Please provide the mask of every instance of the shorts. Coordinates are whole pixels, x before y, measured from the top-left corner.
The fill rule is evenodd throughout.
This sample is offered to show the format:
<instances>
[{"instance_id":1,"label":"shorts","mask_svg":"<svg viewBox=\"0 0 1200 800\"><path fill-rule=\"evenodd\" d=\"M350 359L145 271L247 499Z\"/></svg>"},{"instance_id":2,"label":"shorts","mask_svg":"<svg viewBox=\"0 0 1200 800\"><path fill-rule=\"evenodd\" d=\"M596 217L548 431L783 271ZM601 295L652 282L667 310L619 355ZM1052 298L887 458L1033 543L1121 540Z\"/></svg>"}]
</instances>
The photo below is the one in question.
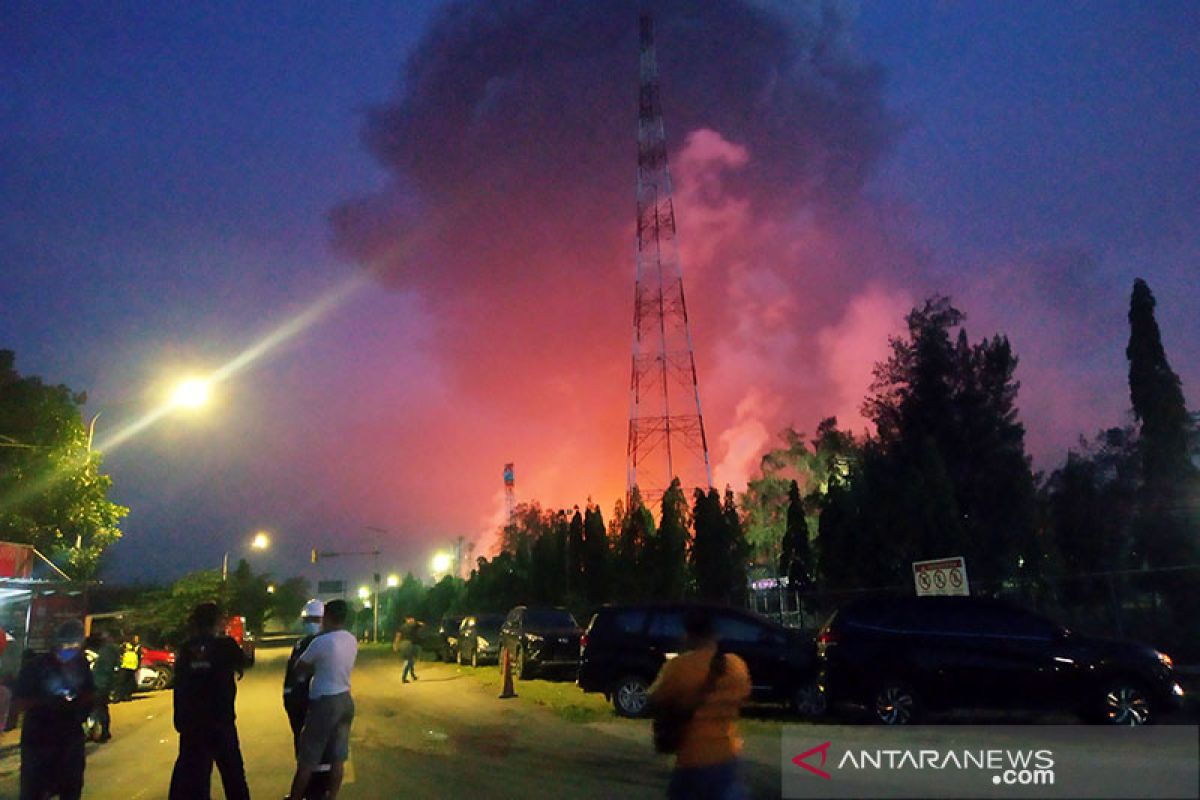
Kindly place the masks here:
<instances>
[{"instance_id":1,"label":"shorts","mask_svg":"<svg viewBox=\"0 0 1200 800\"><path fill-rule=\"evenodd\" d=\"M355 709L350 693L345 692L340 694L320 696L311 700L300 735L297 750L297 761L300 766L315 770L327 757L336 762L345 762L349 755L349 735Z\"/></svg>"}]
</instances>

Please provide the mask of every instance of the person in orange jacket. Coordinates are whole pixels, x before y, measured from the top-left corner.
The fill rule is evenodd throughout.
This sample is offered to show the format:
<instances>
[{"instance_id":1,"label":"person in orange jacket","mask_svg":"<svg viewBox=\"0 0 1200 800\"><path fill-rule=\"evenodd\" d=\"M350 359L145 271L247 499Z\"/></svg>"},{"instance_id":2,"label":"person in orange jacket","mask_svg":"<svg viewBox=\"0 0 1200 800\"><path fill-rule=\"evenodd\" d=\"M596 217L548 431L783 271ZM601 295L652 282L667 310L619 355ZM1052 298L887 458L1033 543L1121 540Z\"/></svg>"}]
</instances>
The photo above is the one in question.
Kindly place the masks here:
<instances>
[{"instance_id":1,"label":"person in orange jacket","mask_svg":"<svg viewBox=\"0 0 1200 800\"><path fill-rule=\"evenodd\" d=\"M751 692L750 674L745 663L738 655L720 652L714 630L712 613L705 609L694 609L685 613L686 652L664 664L649 692L650 707L656 709L682 709L692 712L683 724L668 792L668 798L696 800L743 800L748 793L741 777L738 756L742 747L737 722L741 707Z\"/></svg>"}]
</instances>

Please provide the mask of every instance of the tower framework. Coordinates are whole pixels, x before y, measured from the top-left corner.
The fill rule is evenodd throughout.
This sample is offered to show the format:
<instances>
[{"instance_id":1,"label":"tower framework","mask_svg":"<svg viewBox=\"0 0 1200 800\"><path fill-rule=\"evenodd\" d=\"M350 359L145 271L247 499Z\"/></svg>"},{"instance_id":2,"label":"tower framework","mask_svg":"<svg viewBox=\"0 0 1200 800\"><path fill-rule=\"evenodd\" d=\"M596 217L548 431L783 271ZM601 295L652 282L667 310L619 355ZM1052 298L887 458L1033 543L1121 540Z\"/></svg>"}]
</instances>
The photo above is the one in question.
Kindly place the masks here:
<instances>
[{"instance_id":1,"label":"tower framework","mask_svg":"<svg viewBox=\"0 0 1200 800\"><path fill-rule=\"evenodd\" d=\"M676 477L690 496L691 489L712 487L710 459L704 425L677 241L676 219L660 98L652 16L640 16L640 80L638 126L636 260L630 404L627 453L627 491L630 496L636 486L647 505L654 505Z\"/></svg>"}]
</instances>

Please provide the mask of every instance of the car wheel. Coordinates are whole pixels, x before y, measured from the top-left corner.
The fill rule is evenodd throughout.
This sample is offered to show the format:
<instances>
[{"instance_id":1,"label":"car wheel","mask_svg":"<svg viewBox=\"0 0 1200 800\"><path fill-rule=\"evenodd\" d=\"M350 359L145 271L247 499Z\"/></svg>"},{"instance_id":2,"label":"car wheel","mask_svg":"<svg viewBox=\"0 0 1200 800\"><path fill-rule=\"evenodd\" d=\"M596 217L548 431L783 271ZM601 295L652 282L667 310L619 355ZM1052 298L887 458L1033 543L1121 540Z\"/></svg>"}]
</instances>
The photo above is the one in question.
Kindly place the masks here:
<instances>
[{"instance_id":1,"label":"car wheel","mask_svg":"<svg viewBox=\"0 0 1200 800\"><path fill-rule=\"evenodd\" d=\"M796 689L792 696L792 708L799 715L803 717L817 717L823 715L827 709L827 699L825 694L815 682L809 682Z\"/></svg>"},{"instance_id":2,"label":"car wheel","mask_svg":"<svg viewBox=\"0 0 1200 800\"><path fill-rule=\"evenodd\" d=\"M471 656L470 663L473 668L478 668L478 647L472 650Z\"/></svg>"},{"instance_id":3,"label":"car wheel","mask_svg":"<svg viewBox=\"0 0 1200 800\"><path fill-rule=\"evenodd\" d=\"M1115 725L1137 726L1149 724L1152 720L1149 696L1140 684L1131 680L1117 680L1108 685L1103 698L1103 714L1102 719L1106 724Z\"/></svg>"},{"instance_id":4,"label":"car wheel","mask_svg":"<svg viewBox=\"0 0 1200 800\"><path fill-rule=\"evenodd\" d=\"M886 680L880 684L873 698L873 709L876 720L884 725L904 725L914 723L919 715L919 705L917 697L911 686L905 682L897 680Z\"/></svg>"},{"instance_id":5,"label":"car wheel","mask_svg":"<svg viewBox=\"0 0 1200 800\"><path fill-rule=\"evenodd\" d=\"M625 717L639 717L645 714L648 703L649 684L643 677L628 675L619 680L612 692L612 701L615 709L618 714Z\"/></svg>"},{"instance_id":6,"label":"car wheel","mask_svg":"<svg viewBox=\"0 0 1200 800\"><path fill-rule=\"evenodd\" d=\"M155 667L156 675L152 688L154 690L159 691L168 689L172 683L173 674L171 668L164 666Z\"/></svg>"}]
</instances>

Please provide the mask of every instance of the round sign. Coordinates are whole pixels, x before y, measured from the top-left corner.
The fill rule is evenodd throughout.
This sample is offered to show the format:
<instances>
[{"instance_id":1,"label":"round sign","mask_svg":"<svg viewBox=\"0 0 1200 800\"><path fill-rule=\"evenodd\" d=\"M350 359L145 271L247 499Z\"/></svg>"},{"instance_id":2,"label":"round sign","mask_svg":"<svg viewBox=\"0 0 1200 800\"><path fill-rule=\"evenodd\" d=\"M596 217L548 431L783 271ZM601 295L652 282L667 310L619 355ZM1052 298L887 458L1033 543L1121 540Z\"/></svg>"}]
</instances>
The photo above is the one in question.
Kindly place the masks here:
<instances>
[{"instance_id":1,"label":"round sign","mask_svg":"<svg viewBox=\"0 0 1200 800\"><path fill-rule=\"evenodd\" d=\"M918 577L918 580L922 589L928 590L931 585L931 580L929 574L925 572L921 572Z\"/></svg>"},{"instance_id":2,"label":"round sign","mask_svg":"<svg viewBox=\"0 0 1200 800\"><path fill-rule=\"evenodd\" d=\"M961 588L963 585L962 573L957 568L950 570L949 578L950 584L956 588Z\"/></svg>"},{"instance_id":3,"label":"round sign","mask_svg":"<svg viewBox=\"0 0 1200 800\"><path fill-rule=\"evenodd\" d=\"M937 570L934 574L934 582L938 589L943 589L946 585L946 576L943 570Z\"/></svg>"}]
</instances>

